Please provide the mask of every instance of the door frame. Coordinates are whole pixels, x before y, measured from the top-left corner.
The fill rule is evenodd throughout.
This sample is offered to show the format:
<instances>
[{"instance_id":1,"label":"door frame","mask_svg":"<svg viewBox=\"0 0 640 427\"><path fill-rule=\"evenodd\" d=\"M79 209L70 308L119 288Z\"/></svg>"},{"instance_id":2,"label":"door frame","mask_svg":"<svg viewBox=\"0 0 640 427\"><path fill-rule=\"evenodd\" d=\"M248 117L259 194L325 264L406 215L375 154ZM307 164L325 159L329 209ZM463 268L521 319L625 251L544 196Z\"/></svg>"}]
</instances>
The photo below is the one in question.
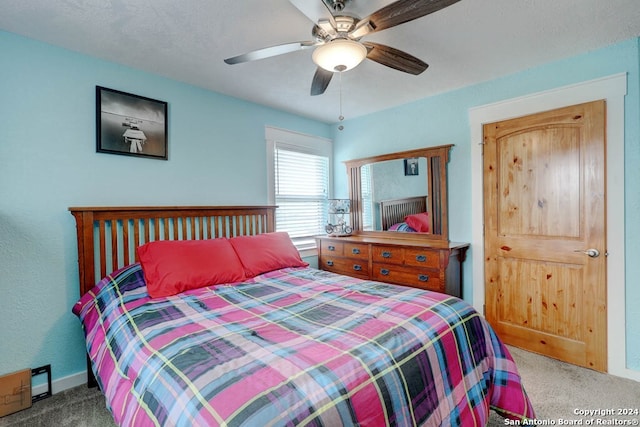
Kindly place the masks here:
<instances>
[{"instance_id":1,"label":"door frame","mask_svg":"<svg viewBox=\"0 0 640 427\"><path fill-rule=\"evenodd\" d=\"M472 216L472 240L471 244L473 287L473 306L482 313L485 301L484 268L483 169L482 149L484 124L501 121L554 109L602 99L606 100L606 151L607 161L606 181L607 201L606 205L607 259L607 295L608 373L640 381L640 373L626 368L625 259L624 218L624 99L627 92L627 73L622 73L605 77L468 109L471 138L471 211L477 213ZM623 344L623 351L616 351L611 343Z\"/></svg>"}]
</instances>

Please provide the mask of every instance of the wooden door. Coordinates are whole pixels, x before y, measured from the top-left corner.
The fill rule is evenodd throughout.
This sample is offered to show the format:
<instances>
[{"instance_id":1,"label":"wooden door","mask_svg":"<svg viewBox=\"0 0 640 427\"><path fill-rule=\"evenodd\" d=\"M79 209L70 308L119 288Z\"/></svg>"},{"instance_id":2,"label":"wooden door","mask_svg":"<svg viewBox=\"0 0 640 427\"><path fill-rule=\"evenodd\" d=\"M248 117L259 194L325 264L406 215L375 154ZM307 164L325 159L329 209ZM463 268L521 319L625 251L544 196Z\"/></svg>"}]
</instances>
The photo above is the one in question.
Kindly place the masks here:
<instances>
[{"instance_id":1,"label":"wooden door","mask_svg":"<svg viewBox=\"0 0 640 427\"><path fill-rule=\"evenodd\" d=\"M484 184L486 316L498 334L506 343L578 365L602 371L607 370L605 218L605 101L597 101L496 123L484 125Z\"/></svg>"}]
</instances>

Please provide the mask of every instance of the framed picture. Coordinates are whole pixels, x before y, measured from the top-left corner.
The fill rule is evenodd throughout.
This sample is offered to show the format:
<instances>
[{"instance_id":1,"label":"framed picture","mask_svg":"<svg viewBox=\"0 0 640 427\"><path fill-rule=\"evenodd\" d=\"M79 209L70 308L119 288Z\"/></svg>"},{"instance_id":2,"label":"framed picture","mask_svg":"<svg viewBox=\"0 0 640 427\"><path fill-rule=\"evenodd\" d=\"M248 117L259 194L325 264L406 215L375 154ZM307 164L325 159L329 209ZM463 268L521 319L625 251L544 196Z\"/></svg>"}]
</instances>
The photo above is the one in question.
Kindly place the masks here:
<instances>
[{"instance_id":1,"label":"framed picture","mask_svg":"<svg viewBox=\"0 0 640 427\"><path fill-rule=\"evenodd\" d=\"M96 85L96 121L97 139L96 152L168 160L167 123L167 103L161 101L102 87Z\"/></svg>"},{"instance_id":2,"label":"framed picture","mask_svg":"<svg viewBox=\"0 0 640 427\"><path fill-rule=\"evenodd\" d=\"M404 159L404 172L405 176L410 176L419 175L418 162L418 158L407 158L409 159Z\"/></svg>"}]
</instances>

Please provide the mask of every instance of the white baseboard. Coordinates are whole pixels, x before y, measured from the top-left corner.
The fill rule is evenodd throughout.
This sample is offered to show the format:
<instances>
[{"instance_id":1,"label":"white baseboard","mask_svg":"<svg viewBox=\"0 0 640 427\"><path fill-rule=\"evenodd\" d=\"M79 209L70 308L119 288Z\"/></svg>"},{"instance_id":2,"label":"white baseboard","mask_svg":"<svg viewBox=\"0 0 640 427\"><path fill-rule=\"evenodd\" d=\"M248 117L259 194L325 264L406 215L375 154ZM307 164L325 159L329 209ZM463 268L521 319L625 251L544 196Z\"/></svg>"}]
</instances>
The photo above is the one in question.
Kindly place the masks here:
<instances>
[{"instance_id":1,"label":"white baseboard","mask_svg":"<svg viewBox=\"0 0 640 427\"><path fill-rule=\"evenodd\" d=\"M87 383L87 372L80 372L52 381L52 395L77 386L82 385ZM37 385L32 388L32 395L35 396L39 394L47 391L48 386L45 382L44 384Z\"/></svg>"},{"instance_id":2,"label":"white baseboard","mask_svg":"<svg viewBox=\"0 0 640 427\"><path fill-rule=\"evenodd\" d=\"M634 380L638 382L640 382L640 371L633 370L626 368L619 373L612 373L615 375L620 376L624 378Z\"/></svg>"}]
</instances>

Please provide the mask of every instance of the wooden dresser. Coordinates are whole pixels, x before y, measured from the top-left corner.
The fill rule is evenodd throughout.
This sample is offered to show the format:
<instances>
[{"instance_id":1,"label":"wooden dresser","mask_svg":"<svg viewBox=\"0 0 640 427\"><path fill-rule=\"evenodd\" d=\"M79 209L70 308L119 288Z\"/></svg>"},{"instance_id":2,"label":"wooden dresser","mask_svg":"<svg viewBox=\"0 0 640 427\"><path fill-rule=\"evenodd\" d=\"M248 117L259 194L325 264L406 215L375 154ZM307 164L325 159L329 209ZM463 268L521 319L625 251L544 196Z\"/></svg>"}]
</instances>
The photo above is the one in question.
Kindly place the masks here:
<instances>
[{"instance_id":1,"label":"wooden dresser","mask_svg":"<svg viewBox=\"0 0 640 427\"><path fill-rule=\"evenodd\" d=\"M318 258L318 265L320 269L355 277L410 286L449 294L461 298L463 286L462 279L462 266L469 243L445 243L443 247L430 246L428 242L390 237L368 237L361 234L343 237L318 236L317 240L319 253Z\"/></svg>"}]
</instances>

